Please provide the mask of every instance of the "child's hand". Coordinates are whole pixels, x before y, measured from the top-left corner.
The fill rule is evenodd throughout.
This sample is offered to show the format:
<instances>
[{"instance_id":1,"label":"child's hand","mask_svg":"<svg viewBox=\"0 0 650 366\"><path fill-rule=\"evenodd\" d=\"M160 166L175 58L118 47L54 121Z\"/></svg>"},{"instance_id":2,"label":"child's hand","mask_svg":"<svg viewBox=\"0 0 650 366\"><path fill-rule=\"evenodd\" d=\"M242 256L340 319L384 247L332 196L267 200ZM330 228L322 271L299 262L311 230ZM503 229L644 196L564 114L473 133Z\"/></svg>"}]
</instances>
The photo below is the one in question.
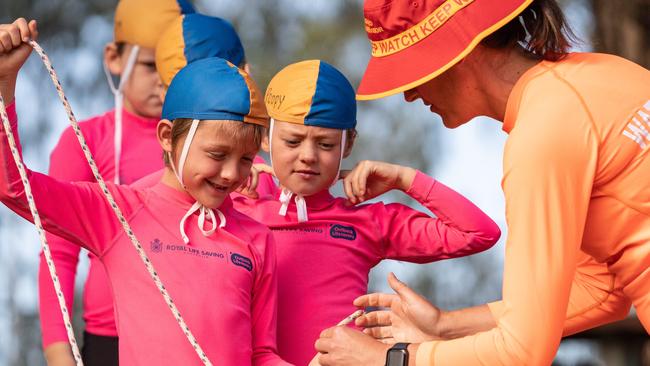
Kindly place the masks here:
<instances>
[{"instance_id":1,"label":"child's hand","mask_svg":"<svg viewBox=\"0 0 650 366\"><path fill-rule=\"evenodd\" d=\"M270 174L274 176L274 173L272 168L266 164L261 163L257 163L252 166L249 178L235 191L239 193L250 198L257 199L259 195L256 190L259 182L259 174L264 173Z\"/></svg>"},{"instance_id":2,"label":"child's hand","mask_svg":"<svg viewBox=\"0 0 650 366\"><path fill-rule=\"evenodd\" d=\"M29 39L36 39L38 34L36 22L33 20L28 23L24 18L19 18L11 24L0 24L0 91L5 99L5 103L10 103L13 99L15 83L18 71L22 66L28 57L32 50L31 46L26 43Z\"/></svg>"},{"instance_id":3,"label":"child's hand","mask_svg":"<svg viewBox=\"0 0 650 366\"><path fill-rule=\"evenodd\" d=\"M362 161L351 171L342 171L341 177L345 180L343 182L345 193L350 203L357 204L373 198L393 189L398 189L405 191L409 189L412 183L416 173L414 169L397 165L373 161Z\"/></svg>"}]
</instances>

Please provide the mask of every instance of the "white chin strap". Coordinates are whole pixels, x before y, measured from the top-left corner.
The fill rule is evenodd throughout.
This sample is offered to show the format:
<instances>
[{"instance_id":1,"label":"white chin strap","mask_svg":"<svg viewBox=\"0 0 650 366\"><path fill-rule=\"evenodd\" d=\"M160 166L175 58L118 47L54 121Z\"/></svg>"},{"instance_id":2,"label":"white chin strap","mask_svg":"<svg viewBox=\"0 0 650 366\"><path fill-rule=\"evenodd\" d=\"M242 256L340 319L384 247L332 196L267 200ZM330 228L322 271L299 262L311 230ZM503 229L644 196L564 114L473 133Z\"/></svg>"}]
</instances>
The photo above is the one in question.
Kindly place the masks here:
<instances>
[{"instance_id":1,"label":"white chin strap","mask_svg":"<svg viewBox=\"0 0 650 366\"><path fill-rule=\"evenodd\" d=\"M292 196L295 195L295 199L298 221L300 222L304 222L308 221L308 214L306 201L303 196L295 193L286 188L283 188L280 194L279 200L281 204L279 215L286 216L286 215ZM330 186L331 187L338 181L342 162L345 150L345 147L347 139L347 134L345 130L342 130L341 143L341 152L336 176ZM269 135L269 152L271 156L271 165L273 165L272 150L272 145L274 125L274 119L271 117Z\"/></svg>"},{"instance_id":2,"label":"white chin strap","mask_svg":"<svg viewBox=\"0 0 650 366\"><path fill-rule=\"evenodd\" d=\"M223 228L226 224L226 219L223 213L217 209L212 209L202 205L197 200L190 208L182 218L179 225L181 235L185 244L188 244L190 240L185 231L185 221L196 212L199 211L199 216L197 224L203 235L207 237L213 234L217 228ZM172 170L183 188L185 188L182 175L184 166L189 150L192 141L194 137L199 124L199 120L194 119L185 140L179 160L179 170L176 169L171 154L168 152L168 156ZM209 230L204 230L206 218L213 224ZM215 215L215 211L220 220L218 226Z\"/></svg>"},{"instance_id":3,"label":"white chin strap","mask_svg":"<svg viewBox=\"0 0 650 366\"><path fill-rule=\"evenodd\" d=\"M114 184L120 184L120 165L122 133L122 121L123 117L122 113L123 105L123 92L124 86L128 80L135 64L139 50L139 46L135 45L131 50L117 88L115 86L110 72L106 63L103 64L105 73L112 93L114 94L115 112L114 154L115 175L114 180Z\"/></svg>"}]
</instances>

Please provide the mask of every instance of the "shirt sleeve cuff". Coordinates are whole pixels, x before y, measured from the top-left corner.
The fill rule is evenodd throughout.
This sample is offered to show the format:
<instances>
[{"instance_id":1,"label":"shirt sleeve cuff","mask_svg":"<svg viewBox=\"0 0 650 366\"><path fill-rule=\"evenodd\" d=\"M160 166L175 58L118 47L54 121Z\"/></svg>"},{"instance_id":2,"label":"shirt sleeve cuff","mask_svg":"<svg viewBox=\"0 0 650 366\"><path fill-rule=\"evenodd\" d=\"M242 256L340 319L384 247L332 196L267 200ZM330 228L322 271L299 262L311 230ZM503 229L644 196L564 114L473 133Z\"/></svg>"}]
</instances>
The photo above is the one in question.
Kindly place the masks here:
<instances>
[{"instance_id":1,"label":"shirt sleeve cuff","mask_svg":"<svg viewBox=\"0 0 650 366\"><path fill-rule=\"evenodd\" d=\"M427 201L436 183L435 179L417 170L415 177L412 183L410 188L405 192L410 196L419 202L423 202Z\"/></svg>"},{"instance_id":2,"label":"shirt sleeve cuff","mask_svg":"<svg viewBox=\"0 0 650 366\"><path fill-rule=\"evenodd\" d=\"M17 120L16 105L15 100L10 103L10 104L6 106L6 110L7 114L8 117L11 122L15 122Z\"/></svg>"},{"instance_id":3,"label":"shirt sleeve cuff","mask_svg":"<svg viewBox=\"0 0 650 366\"><path fill-rule=\"evenodd\" d=\"M434 366L435 358L435 350L439 342L440 341L431 341L433 342L428 342L420 344L416 353L416 366Z\"/></svg>"}]
</instances>

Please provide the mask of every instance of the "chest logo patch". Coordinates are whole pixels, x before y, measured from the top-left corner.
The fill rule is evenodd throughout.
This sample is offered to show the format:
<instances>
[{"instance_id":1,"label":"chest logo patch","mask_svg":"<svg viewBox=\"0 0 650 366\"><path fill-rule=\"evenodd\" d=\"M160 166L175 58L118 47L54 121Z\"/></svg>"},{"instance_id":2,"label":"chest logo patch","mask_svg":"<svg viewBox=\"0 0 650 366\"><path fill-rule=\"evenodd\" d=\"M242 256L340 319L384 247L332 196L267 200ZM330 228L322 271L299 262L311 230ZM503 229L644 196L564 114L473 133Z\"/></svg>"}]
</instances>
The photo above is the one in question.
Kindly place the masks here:
<instances>
[{"instance_id":1,"label":"chest logo patch","mask_svg":"<svg viewBox=\"0 0 650 366\"><path fill-rule=\"evenodd\" d=\"M355 240L357 235L356 231L353 226L348 226L336 224L331 227L330 231L330 235L332 238L343 239L351 241Z\"/></svg>"},{"instance_id":2,"label":"chest logo patch","mask_svg":"<svg viewBox=\"0 0 650 366\"><path fill-rule=\"evenodd\" d=\"M154 253L158 253L162 252L163 248L163 244L159 239L155 239L150 243L151 245L151 251Z\"/></svg>"},{"instance_id":3,"label":"chest logo patch","mask_svg":"<svg viewBox=\"0 0 650 366\"><path fill-rule=\"evenodd\" d=\"M253 270L253 264L251 260L251 259L236 253L232 253L231 256L231 262L235 265L244 268L249 271L249 272Z\"/></svg>"}]
</instances>

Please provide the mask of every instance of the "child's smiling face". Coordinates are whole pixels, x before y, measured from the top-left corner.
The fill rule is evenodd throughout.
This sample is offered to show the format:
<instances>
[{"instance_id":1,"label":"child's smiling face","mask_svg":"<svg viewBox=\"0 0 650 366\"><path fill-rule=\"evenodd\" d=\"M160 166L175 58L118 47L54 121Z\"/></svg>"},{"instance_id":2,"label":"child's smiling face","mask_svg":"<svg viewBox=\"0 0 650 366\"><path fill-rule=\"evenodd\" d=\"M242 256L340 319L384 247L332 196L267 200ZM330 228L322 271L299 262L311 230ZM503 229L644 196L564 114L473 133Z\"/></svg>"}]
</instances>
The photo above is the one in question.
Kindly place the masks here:
<instances>
[{"instance_id":1,"label":"child's smiling face","mask_svg":"<svg viewBox=\"0 0 650 366\"><path fill-rule=\"evenodd\" d=\"M305 196L312 195L330 187L338 173L341 156L341 137L345 130L301 125L279 121L275 121L271 138L271 157L274 171L281 185L295 193ZM345 155L350 154L347 150Z\"/></svg>"},{"instance_id":2,"label":"child's smiling face","mask_svg":"<svg viewBox=\"0 0 650 366\"><path fill-rule=\"evenodd\" d=\"M256 126L236 121L216 121L206 120L200 122L195 135L191 142L182 172L185 190L201 204L210 208L218 208L227 196L241 185L248 178L254 158L259 150L259 140L262 132L255 132ZM175 167L179 170L179 160L187 133L174 144L172 152ZM163 144L163 148L167 151L172 145ZM161 123L165 123L164 119Z\"/></svg>"}]
</instances>

